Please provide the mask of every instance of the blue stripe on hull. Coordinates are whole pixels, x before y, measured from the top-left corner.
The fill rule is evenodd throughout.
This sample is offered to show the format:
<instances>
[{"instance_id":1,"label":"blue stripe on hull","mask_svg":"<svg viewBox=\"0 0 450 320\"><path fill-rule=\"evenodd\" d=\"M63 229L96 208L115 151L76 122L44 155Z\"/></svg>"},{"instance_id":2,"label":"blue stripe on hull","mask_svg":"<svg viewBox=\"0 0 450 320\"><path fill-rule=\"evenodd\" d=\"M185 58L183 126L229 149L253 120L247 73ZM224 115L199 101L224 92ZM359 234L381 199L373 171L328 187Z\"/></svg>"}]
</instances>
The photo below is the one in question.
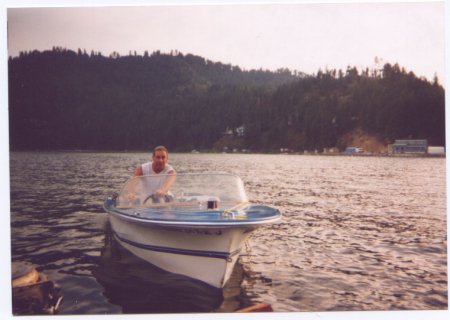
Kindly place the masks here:
<instances>
[{"instance_id":1,"label":"blue stripe on hull","mask_svg":"<svg viewBox=\"0 0 450 320\"><path fill-rule=\"evenodd\" d=\"M224 259L229 261L232 257L240 253L241 248L238 249L230 253L226 252L207 251L197 250L183 249L166 247L156 246L138 243L124 238L119 236L115 231L113 231L114 235L121 241L128 244L138 248L147 250L151 251L168 253L186 255L204 257L213 258Z\"/></svg>"}]
</instances>

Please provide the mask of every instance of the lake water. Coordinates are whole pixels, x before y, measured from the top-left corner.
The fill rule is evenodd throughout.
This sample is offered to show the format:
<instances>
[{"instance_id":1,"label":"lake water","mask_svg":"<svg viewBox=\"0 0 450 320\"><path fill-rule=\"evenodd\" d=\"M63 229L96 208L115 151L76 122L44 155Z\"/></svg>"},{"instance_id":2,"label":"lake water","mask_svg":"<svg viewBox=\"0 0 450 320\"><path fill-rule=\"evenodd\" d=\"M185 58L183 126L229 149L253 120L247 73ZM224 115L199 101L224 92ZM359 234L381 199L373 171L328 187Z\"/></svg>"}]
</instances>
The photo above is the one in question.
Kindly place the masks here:
<instances>
[{"instance_id":1,"label":"lake water","mask_svg":"<svg viewBox=\"0 0 450 320\"><path fill-rule=\"evenodd\" d=\"M285 217L280 223L259 229L251 236L236 265L231 278L223 290L213 289L199 282L162 271L139 259L120 246L112 236L108 218L102 207L105 197L117 191L138 165L150 160L150 155L142 153L10 153L11 223L11 253L13 261L26 261L35 264L62 288L64 299L59 311L60 315L79 314L160 313L177 312L229 312L264 301L270 303L276 312L366 310L426 310L447 309L448 301L445 158L415 158L284 155L171 154L169 163L179 172L230 172L243 178L250 201L279 208Z\"/></svg>"}]
</instances>

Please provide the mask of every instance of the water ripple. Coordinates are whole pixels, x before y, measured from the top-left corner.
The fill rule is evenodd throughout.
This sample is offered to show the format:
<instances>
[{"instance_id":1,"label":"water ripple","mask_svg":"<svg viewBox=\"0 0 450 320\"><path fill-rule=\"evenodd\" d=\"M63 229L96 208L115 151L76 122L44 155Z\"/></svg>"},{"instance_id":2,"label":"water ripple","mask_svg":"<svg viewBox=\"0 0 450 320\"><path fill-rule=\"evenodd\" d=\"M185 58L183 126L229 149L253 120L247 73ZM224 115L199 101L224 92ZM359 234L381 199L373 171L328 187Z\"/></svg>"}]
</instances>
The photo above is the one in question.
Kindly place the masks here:
<instances>
[{"instance_id":1,"label":"water ripple","mask_svg":"<svg viewBox=\"0 0 450 320\"><path fill-rule=\"evenodd\" d=\"M170 154L170 163L180 172L229 172L242 177L250 199L254 202L276 207L285 215L281 222L257 230L250 239L236 266L230 281L221 293L207 293L198 283L177 279L190 288L184 295L175 291L164 291L164 302L129 300L143 281L154 284L155 279L139 279L148 266L136 261L108 238L108 218L102 207L104 198L116 191L125 180L129 178L137 165L150 160L149 154L45 153L12 153L10 159L11 183L11 215L12 259L31 262L41 266L39 270L48 272L62 288L65 297L60 314L126 313L141 310L148 312L169 312L177 303L177 294L184 301L178 312L228 312L263 301L269 302L277 312L314 311L448 309L448 300L445 159L370 157L344 157L205 154ZM165 279L165 285L174 284L172 275L158 274L157 279ZM119 277L126 277L131 285L127 287ZM145 292L155 301L157 292ZM134 266L123 274L113 273Z\"/></svg>"}]
</instances>

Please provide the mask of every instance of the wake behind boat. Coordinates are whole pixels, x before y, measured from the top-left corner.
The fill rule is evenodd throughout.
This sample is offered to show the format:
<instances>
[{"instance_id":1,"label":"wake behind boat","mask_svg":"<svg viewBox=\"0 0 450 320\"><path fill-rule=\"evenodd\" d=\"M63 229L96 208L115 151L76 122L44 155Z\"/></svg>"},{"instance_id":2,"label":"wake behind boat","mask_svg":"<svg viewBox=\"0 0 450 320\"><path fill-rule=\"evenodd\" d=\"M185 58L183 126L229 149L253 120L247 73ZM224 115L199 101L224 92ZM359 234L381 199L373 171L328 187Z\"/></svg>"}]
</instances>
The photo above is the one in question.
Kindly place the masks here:
<instances>
[{"instance_id":1,"label":"wake behind boat","mask_svg":"<svg viewBox=\"0 0 450 320\"><path fill-rule=\"evenodd\" d=\"M123 246L137 256L167 271L195 278L218 288L223 287L229 278L241 250L251 233L261 226L273 223L281 219L281 213L275 208L249 203L242 180L237 176L229 174L164 174L135 177L129 180L123 186L119 194L105 200L104 206L109 215L114 235ZM163 197L156 197L155 190L164 183L170 184L170 191Z\"/></svg>"}]
</instances>

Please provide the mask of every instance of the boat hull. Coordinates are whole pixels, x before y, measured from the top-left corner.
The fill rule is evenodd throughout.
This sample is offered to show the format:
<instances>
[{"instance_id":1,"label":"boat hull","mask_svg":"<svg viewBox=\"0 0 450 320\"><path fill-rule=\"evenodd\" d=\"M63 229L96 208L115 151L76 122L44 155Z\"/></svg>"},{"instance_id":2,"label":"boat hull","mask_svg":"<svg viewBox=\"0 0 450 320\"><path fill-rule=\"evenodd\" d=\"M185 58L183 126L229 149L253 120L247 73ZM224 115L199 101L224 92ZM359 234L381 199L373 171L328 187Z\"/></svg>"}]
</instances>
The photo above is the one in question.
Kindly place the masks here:
<instances>
[{"instance_id":1,"label":"boat hull","mask_svg":"<svg viewBox=\"0 0 450 320\"><path fill-rule=\"evenodd\" d=\"M214 287L220 288L224 286L229 278L240 253L251 233L261 225L251 224L241 226L233 225L212 226L208 225L153 223L149 221L135 219L110 211L110 220L115 237L124 247L137 256L164 270L174 273L183 275L200 280Z\"/></svg>"},{"instance_id":2,"label":"boat hull","mask_svg":"<svg viewBox=\"0 0 450 320\"><path fill-rule=\"evenodd\" d=\"M125 182L120 192L105 200L104 207L109 214L114 237L127 249L139 257L166 271L198 279L216 288L222 288L229 278L240 253L246 241L253 231L262 226L275 223L281 219L281 214L278 209L258 204L251 204L246 196L243 181L237 176L220 173L207 173L203 174L176 174L136 176ZM163 197L157 197L157 190L153 190L155 186L171 190Z\"/></svg>"}]
</instances>

